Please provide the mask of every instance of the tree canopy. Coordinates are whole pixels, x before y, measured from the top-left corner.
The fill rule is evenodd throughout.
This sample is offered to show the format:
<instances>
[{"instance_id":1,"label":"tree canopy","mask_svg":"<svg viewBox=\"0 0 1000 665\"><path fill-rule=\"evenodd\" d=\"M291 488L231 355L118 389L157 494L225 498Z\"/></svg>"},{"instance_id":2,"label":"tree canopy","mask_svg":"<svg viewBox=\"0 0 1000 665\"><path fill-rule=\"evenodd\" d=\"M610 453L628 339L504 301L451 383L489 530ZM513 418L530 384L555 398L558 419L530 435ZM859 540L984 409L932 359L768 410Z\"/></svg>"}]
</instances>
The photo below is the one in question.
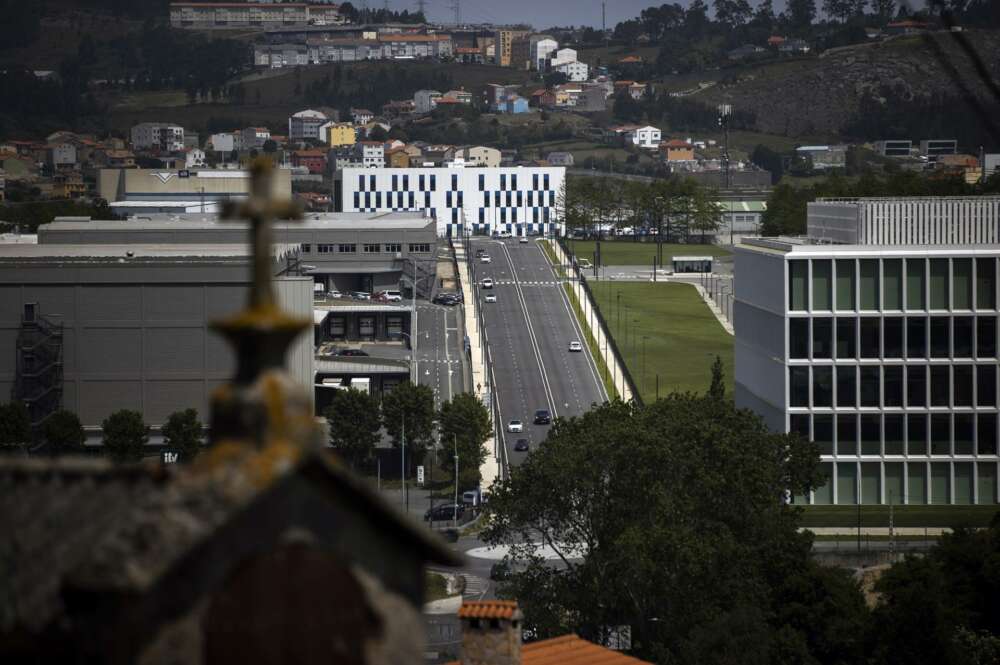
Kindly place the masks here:
<instances>
[{"instance_id":1,"label":"tree canopy","mask_svg":"<svg viewBox=\"0 0 1000 665\"><path fill-rule=\"evenodd\" d=\"M139 461L143 456L144 448L149 438L149 428L143 420L142 414L136 411L123 409L113 413L102 422L103 443L106 452L114 461L122 463Z\"/></svg>"},{"instance_id":2,"label":"tree canopy","mask_svg":"<svg viewBox=\"0 0 1000 665\"><path fill-rule=\"evenodd\" d=\"M163 427L162 432L166 445L176 449L180 454L181 461L188 462L194 459L200 451L203 439L203 424L199 421L197 410L190 408L185 410L172 413Z\"/></svg>"},{"instance_id":3,"label":"tree canopy","mask_svg":"<svg viewBox=\"0 0 1000 665\"><path fill-rule=\"evenodd\" d=\"M418 463L422 460L433 437L433 425L436 412L433 393L430 387L403 382L382 398L382 422L394 446L399 447L404 439L409 460Z\"/></svg>"},{"instance_id":4,"label":"tree canopy","mask_svg":"<svg viewBox=\"0 0 1000 665\"><path fill-rule=\"evenodd\" d=\"M324 414L328 422L330 445L356 470L370 458L379 440L382 423L378 400L367 392L353 389L335 391L330 405Z\"/></svg>"},{"instance_id":5,"label":"tree canopy","mask_svg":"<svg viewBox=\"0 0 1000 665\"><path fill-rule=\"evenodd\" d=\"M480 400L473 393L460 393L441 406L439 418L439 430L441 443L444 449L441 467L454 473L454 455L447 452L456 448L459 456L460 483L462 490L478 487L480 480L480 467L486 459L486 452L482 445L489 437L492 431L492 423L489 412Z\"/></svg>"},{"instance_id":6,"label":"tree canopy","mask_svg":"<svg viewBox=\"0 0 1000 665\"><path fill-rule=\"evenodd\" d=\"M85 441L86 436L79 417L73 412L65 410L59 410L50 415L44 422L43 431L44 440L48 444L50 451L55 454L63 454L78 451Z\"/></svg>"}]
</instances>

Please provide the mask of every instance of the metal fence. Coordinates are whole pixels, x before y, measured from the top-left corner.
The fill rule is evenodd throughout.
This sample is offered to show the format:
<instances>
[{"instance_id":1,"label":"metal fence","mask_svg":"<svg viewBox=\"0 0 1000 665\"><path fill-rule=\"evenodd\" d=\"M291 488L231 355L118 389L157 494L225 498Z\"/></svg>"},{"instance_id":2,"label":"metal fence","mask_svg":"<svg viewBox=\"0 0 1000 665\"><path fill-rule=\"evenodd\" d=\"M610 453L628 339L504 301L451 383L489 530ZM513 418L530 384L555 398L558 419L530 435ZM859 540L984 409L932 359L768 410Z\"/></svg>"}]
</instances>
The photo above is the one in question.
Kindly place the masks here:
<instances>
[{"instance_id":1,"label":"metal fence","mask_svg":"<svg viewBox=\"0 0 1000 665\"><path fill-rule=\"evenodd\" d=\"M722 275L714 274L703 274L701 280L701 285L705 292L716 305L731 326L733 322L734 282L732 275Z\"/></svg>"},{"instance_id":2,"label":"metal fence","mask_svg":"<svg viewBox=\"0 0 1000 665\"><path fill-rule=\"evenodd\" d=\"M635 402L640 405L644 403L636 383L611 331L610 326L602 313L595 296L585 276L579 267L564 238L559 238L558 242L566 256L571 258L571 268L575 277L583 287L595 316L607 341L607 345L615 359L617 364L621 368L623 378L627 384Z\"/></svg>"}]
</instances>

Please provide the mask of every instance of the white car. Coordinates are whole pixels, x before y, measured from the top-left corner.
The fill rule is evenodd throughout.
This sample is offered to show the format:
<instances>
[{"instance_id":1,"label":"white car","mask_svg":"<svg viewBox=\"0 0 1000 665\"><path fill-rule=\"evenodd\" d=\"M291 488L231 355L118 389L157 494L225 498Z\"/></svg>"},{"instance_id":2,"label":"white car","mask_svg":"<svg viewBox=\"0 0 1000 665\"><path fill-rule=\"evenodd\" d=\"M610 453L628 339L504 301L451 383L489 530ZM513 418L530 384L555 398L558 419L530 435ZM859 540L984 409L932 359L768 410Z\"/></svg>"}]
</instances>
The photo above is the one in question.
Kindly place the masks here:
<instances>
[{"instance_id":1,"label":"white car","mask_svg":"<svg viewBox=\"0 0 1000 665\"><path fill-rule=\"evenodd\" d=\"M488 255L483 255L480 259L482 264L483 263L491 263L492 261L491 257Z\"/></svg>"},{"instance_id":2,"label":"white car","mask_svg":"<svg viewBox=\"0 0 1000 665\"><path fill-rule=\"evenodd\" d=\"M492 293L485 295L485 302L488 303L495 303L497 302L497 298L496 294Z\"/></svg>"},{"instance_id":3,"label":"white car","mask_svg":"<svg viewBox=\"0 0 1000 665\"><path fill-rule=\"evenodd\" d=\"M527 244L529 241L527 237L525 236L520 236L519 241L520 244Z\"/></svg>"},{"instance_id":4,"label":"white car","mask_svg":"<svg viewBox=\"0 0 1000 665\"><path fill-rule=\"evenodd\" d=\"M510 420L507 426L507 431L510 433L523 433L523 423L519 420Z\"/></svg>"},{"instance_id":5,"label":"white car","mask_svg":"<svg viewBox=\"0 0 1000 665\"><path fill-rule=\"evenodd\" d=\"M490 289L493 288L494 284L493 280L490 278L487 278L483 279L481 284L482 288L486 289Z\"/></svg>"},{"instance_id":6,"label":"white car","mask_svg":"<svg viewBox=\"0 0 1000 665\"><path fill-rule=\"evenodd\" d=\"M576 341L569 342L569 352L582 352L583 347L580 342Z\"/></svg>"},{"instance_id":7,"label":"white car","mask_svg":"<svg viewBox=\"0 0 1000 665\"><path fill-rule=\"evenodd\" d=\"M503 239L512 237L512 233L508 231L501 231L497 232L496 237Z\"/></svg>"},{"instance_id":8,"label":"white car","mask_svg":"<svg viewBox=\"0 0 1000 665\"><path fill-rule=\"evenodd\" d=\"M342 293L337 290L331 290L333 291L328 291L326 295L327 295L328 298L336 299L340 299L342 297Z\"/></svg>"}]
</instances>

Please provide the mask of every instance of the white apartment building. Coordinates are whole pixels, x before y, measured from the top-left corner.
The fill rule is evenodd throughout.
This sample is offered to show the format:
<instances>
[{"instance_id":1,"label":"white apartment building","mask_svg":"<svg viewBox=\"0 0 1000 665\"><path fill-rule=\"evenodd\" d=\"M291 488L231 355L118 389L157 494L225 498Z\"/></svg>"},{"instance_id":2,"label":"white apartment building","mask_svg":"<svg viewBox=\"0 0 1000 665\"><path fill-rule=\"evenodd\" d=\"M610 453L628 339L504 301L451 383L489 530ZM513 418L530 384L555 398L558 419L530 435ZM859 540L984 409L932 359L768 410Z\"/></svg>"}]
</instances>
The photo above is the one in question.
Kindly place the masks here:
<instances>
[{"instance_id":1,"label":"white apartment building","mask_svg":"<svg viewBox=\"0 0 1000 665\"><path fill-rule=\"evenodd\" d=\"M289 117L288 124L288 134L289 140L299 141L307 139L320 140L324 140L320 133L320 128L329 121L328 117L322 112L311 109L307 109L296 113Z\"/></svg>"},{"instance_id":2,"label":"white apartment building","mask_svg":"<svg viewBox=\"0 0 1000 665\"><path fill-rule=\"evenodd\" d=\"M378 141L361 141L356 144L355 149L357 157L364 168L375 168L380 169L385 167L385 147L383 143Z\"/></svg>"},{"instance_id":3,"label":"white apartment building","mask_svg":"<svg viewBox=\"0 0 1000 665\"><path fill-rule=\"evenodd\" d=\"M217 2L176 2L170 4L170 20L172 28L207 30L242 28L261 28L302 27L310 25L332 25L345 23L346 19L340 13L338 5L320 5L308 3Z\"/></svg>"},{"instance_id":4,"label":"white apartment building","mask_svg":"<svg viewBox=\"0 0 1000 665\"><path fill-rule=\"evenodd\" d=\"M549 58L558 48L558 42L550 38L543 38L533 42L532 41L530 57L535 69L542 71L545 69L546 63Z\"/></svg>"},{"instance_id":5,"label":"white apartment building","mask_svg":"<svg viewBox=\"0 0 1000 665\"><path fill-rule=\"evenodd\" d=\"M809 206L809 227L826 235L789 239L746 239L735 247L735 398L737 406L754 409L774 430L799 432L817 443L828 482L795 502L821 504L995 504L998 500L999 377L998 366L998 310L1000 197L821 200Z\"/></svg>"},{"instance_id":6,"label":"white apartment building","mask_svg":"<svg viewBox=\"0 0 1000 665\"><path fill-rule=\"evenodd\" d=\"M178 125L167 123L144 122L132 127L130 131L130 139L133 150L141 150L157 148L169 152L175 152L184 149L184 128Z\"/></svg>"},{"instance_id":7,"label":"white apartment building","mask_svg":"<svg viewBox=\"0 0 1000 665\"><path fill-rule=\"evenodd\" d=\"M662 134L660 129L650 126L645 126L631 130L626 133L626 139L634 145L643 149L650 149L654 150L658 149L662 141Z\"/></svg>"},{"instance_id":8,"label":"white apartment building","mask_svg":"<svg viewBox=\"0 0 1000 665\"><path fill-rule=\"evenodd\" d=\"M552 71L559 72L565 74L570 81L577 82L584 82L588 80L589 76L589 68L587 64L579 61L569 61L556 64L551 67Z\"/></svg>"},{"instance_id":9,"label":"white apartment building","mask_svg":"<svg viewBox=\"0 0 1000 665\"><path fill-rule=\"evenodd\" d=\"M271 134L269 128L259 127L246 127L242 132L242 140L243 148L248 150L253 149L261 149L266 141L270 140Z\"/></svg>"},{"instance_id":10,"label":"white apartment building","mask_svg":"<svg viewBox=\"0 0 1000 665\"><path fill-rule=\"evenodd\" d=\"M550 69L565 63L576 62L578 59L576 50L571 48L562 48L549 53L550 55L548 65Z\"/></svg>"},{"instance_id":11,"label":"white apartment building","mask_svg":"<svg viewBox=\"0 0 1000 665\"><path fill-rule=\"evenodd\" d=\"M235 150L241 149L242 145L242 134L238 132L224 132L213 134L209 137L208 143L213 151L223 153L227 155Z\"/></svg>"},{"instance_id":12,"label":"white apartment building","mask_svg":"<svg viewBox=\"0 0 1000 665\"><path fill-rule=\"evenodd\" d=\"M442 92L435 90L419 90L414 93L414 109L416 113L429 113L435 109L438 101L442 96Z\"/></svg>"},{"instance_id":13,"label":"white apartment building","mask_svg":"<svg viewBox=\"0 0 1000 665\"><path fill-rule=\"evenodd\" d=\"M185 153L185 169L202 168L206 166L206 154L203 150L196 148L188 148Z\"/></svg>"},{"instance_id":14,"label":"white apartment building","mask_svg":"<svg viewBox=\"0 0 1000 665\"><path fill-rule=\"evenodd\" d=\"M458 236L467 231L474 234L492 234L499 231L506 231L517 235L534 234L561 234L563 230L558 199L565 179L565 168L559 167L462 168L454 166L448 167L396 169L367 169L347 168L343 170L342 192L344 212L373 212L432 211L438 222L438 234L442 236Z\"/></svg>"}]
</instances>

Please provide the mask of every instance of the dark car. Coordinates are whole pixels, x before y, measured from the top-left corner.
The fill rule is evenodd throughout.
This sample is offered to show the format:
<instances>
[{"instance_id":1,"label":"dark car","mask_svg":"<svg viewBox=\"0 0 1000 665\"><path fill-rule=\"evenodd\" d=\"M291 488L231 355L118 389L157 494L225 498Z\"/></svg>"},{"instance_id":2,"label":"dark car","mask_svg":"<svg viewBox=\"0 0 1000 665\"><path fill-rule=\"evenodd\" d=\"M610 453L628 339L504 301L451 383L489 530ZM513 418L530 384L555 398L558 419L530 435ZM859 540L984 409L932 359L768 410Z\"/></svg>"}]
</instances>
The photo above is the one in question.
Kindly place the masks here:
<instances>
[{"instance_id":1,"label":"dark car","mask_svg":"<svg viewBox=\"0 0 1000 665\"><path fill-rule=\"evenodd\" d=\"M370 355L366 352L358 349L343 349L336 354L344 357L366 357Z\"/></svg>"},{"instance_id":2,"label":"dark car","mask_svg":"<svg viewBox=\"0 0 1000 665\"><path fill-rule=\"evenodd\" d=\"M530 444L528 439L518 439L515 443L514 447L514 451L519 452L528 452L530 449Z\"/></svg>"},{"instance_id":3,"label":"dark car","mask_svg":"<svg viewBox=\"0 0 1000 665\"><path fill-rule=\"evenodd\" d=\"M464 512L464 506L460 504L442 504L426 511L424 517L424 521L449 521L456 517L461 518Z\"/></svg>"},{"instance_id":4,"label":"dark car","mask_svg":"<svg viewBox=\"0 0 1000 665\"><path fill-rule=\"evenodd\" d=\"M453 306L459 304L463 301L461 294L446 292L436 294L434 301L435 303L447 306Z\"/></svg>"},{"instance_id":5,"label":"dark car","mask_svg":"<svg viewBox=\"0 0 1000 665\"><path fill-rule=\"evenodd\" d=\"M540 409L535 412L534 417L534 424L539 425L546 425L551 424L552 420L551 414L548 410L544 409Z\"/></svg>"}]
</instances>

